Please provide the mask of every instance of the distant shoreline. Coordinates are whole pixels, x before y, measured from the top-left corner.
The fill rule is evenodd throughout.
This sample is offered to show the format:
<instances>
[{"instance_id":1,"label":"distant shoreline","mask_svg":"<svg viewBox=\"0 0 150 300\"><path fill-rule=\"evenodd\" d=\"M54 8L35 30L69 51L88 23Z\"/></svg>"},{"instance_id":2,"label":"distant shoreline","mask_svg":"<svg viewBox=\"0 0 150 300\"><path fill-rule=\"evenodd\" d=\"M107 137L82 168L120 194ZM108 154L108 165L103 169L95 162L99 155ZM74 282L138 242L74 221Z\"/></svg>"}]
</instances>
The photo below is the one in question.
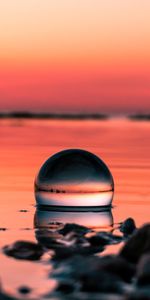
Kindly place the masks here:
<instances>
[{"instance_id":1,"label":"distant shoreline","mask_svg":"<svg viewBox=\"0 0 150 300\"><path fill-rule=\"evenodd\" d=\"M104 114L78 114L80 113L74 114L66 113L62 114L56 113L39 113L21 112L10 112L6 113L2 112L0 114L0 119L12 118L19 119L53 119L72 120L104 120L109 118L109 116Z\"/></svg>"},{"instance_id":2,"label":"distant shoreline","mask_svg":"<svg viewBox=\"0 0 150 300\"><path fill-rule=\"evenodd\" d=\"M150 121L150 114L137 114L129 116L128 117L129 119L135 121L133 120L137 121L135 120L142 121Z\"/></svg>"},{"instance_id":3,"label":"distant shoreline","mask_svg":"<svg viewBox=\"0 0 150 300\"><path fill-rule=\"evenodd\" d=\"M36 120L37 119L42 120L108 120L113 118L115 119L119 117L120 116L115 115L115 116L109 114L89 113L44 113L24 112L0 112L0 120L3 119L21 119ZM125 118L132 121L150 121L150 114L131 114L129 115L122 115L122 118Z\"/></svg>"}]
</instances>

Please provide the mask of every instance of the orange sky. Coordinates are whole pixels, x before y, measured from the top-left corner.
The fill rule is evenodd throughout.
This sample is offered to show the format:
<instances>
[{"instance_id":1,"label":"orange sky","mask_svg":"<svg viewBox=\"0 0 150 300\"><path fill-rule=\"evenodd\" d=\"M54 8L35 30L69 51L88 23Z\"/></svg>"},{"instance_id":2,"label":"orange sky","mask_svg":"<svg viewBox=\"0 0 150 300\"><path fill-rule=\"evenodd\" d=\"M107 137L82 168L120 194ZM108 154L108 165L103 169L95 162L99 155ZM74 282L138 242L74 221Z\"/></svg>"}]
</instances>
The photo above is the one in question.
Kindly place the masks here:
<instances>
[{"instance_id":1,"label":"orange sky","mask_svg":"<svg viewBox=\"0 0 150 300\"><path fill-rule=\"evenodd\" d=\"M78 111L107 111L111 112L146 111L150 108L150 17L150 0L98 0L25 0L6 0L0 2L0 110L7 110Z\"/></svg>"}]
</instances>

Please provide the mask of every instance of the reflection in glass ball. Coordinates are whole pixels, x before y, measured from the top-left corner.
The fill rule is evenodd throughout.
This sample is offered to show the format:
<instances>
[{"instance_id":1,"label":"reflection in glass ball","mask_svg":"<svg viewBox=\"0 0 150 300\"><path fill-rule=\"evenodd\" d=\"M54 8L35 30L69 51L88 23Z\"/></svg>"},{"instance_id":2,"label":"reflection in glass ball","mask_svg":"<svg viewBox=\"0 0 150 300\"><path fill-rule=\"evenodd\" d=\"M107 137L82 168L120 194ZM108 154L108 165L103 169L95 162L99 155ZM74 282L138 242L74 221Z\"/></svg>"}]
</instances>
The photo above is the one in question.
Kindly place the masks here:
<instances>
[{"instance_id":1,"label":"reflection in glass ball","mask_svg":"<svg viewBox=\"0 0 150 300\"><path fill-rule=\"evenodd\" d=\"M58 192L63 193L76 192L81 193L101 192L113 190L114 186L112 176L109 170L102 160L93 154L89 152L82 150L77 149L73 150L65 150L58 153L49 158L42 166L36 179L35 185L37 190L47 191L52 192Z\"/></svg>"},{"instance_id":2,"label":"reflection in glass ball","mask_svg":"<svg viewBox=\"0 0 150 300\"><path fill-rule=\"evenodd\" d=\"M111 204L113 191L114 189L114 184L112 176L108 168L102 160L95 155L89 152L84 150L74 149L65 150L58 153L49 158L43 165L40 170L36 178L35 183L35 187L37 204L40 205L63 206L76 207L107 206Z\"/></svg>"}]
</instances>

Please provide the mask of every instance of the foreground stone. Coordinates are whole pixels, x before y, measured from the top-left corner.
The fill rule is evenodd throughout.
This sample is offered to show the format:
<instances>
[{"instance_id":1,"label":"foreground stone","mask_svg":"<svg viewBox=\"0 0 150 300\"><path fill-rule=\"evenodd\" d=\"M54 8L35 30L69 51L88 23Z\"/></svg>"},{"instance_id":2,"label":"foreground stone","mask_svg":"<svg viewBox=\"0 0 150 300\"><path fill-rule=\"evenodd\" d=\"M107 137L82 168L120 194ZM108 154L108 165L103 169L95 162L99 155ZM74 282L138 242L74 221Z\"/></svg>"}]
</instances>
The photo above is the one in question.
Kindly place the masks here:
<instances>
[{"instance_id":1,"label":"foreground stone","mask_svg":"<svg viewBox=\"0 0 150 300\"><path fill-rule=\"evenodd\" d=\"M131 218L126 219L122 224L121 223L120 230L124 235L126 238L129 234L130 236L136 229L135 221Z\"/></svg>"},{"instance_id":2,"label":"foreground stone","mask_svg":"<svg viewBox=\"0 0 150 300\"><path fill-rule=\"evenodd\" d=\"M33 243L34 242L18 241L13 244L8 246L6 246L3 248L3 252L8 256L9 256L13 257L17 259L28 260L39 260L43 254L43 249L41 245Z\"/></svg>"},{"instance_id":3,"label":"foreground stone","mask_svg":"<svg viewBox=\"0 0 150 300\"><path fill-rule=\"evenodd\" d=\"M136 264L142 256L142 255L150 253L150 224L146 224L135 232L126 243L120 252L120 256L125 258L128 261Z\"/></svg>"},{"instance_id":4,"label":"foreground stone","mask_svg":"<svg viewBox=\"0 0 150 300\"><path fill-rule=\"evenodd\" d=\"M45 229L36 231L37 244L31 242L19 241L9 246L3 247L3 252L7 255L18 259L39 260L45 252L49 253L48 249L52 249L49 261L53 269L50 268L49 277L55 279L57 284L54 290L47 294L44 298L54 300L104 300L150 300L150 224L145 225L139 229L135 229L132 221L128 219L121 224L124 224L123 230L124 236L122 237L106 232L95 232L83 226L72 224L67 224L61 229L52 231ZM106 246L120 243L123 241L125 243L118 255L101 255ZM32 291L25 284L18 289L21 299L31 298ZM16 300L1 292L0 296L0 300ZM132 231L130 225L133 224Z\"/></svg>"},{"instance_id":5,"label":"foreground stone","mask_svg":"<svg viewBox=\"0 0 150 300\"><path fill-rule=\"evenodd\" d=\"M149 287L150 289L150 254L148 254L143 256L142 256L141 260L140 260L138 265L137 267L137 271L136 278L137 276L136 283L139 288L140 287L145 287L143 288Z\"/></svg>"}]
</instances>

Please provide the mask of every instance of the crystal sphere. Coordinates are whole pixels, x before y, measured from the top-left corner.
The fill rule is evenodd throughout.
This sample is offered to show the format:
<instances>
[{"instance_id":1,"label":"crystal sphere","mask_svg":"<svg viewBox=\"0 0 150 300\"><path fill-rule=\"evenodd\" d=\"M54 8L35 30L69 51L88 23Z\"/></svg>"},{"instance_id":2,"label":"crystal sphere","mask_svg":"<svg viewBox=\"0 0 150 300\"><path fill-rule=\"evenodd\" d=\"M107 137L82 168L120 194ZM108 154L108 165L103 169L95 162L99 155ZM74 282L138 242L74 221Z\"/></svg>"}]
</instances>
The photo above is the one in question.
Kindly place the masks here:
<instances>
[{"instance_id":1,"label":"crystal sphere","mask_svg":"<svg viewBox=\"0 0 150 300\"><path fill-rule=\"evenodd\" d=\"M36 198L37 204L42 205L76 207L90 207L110 205L112 200L112 196L114 188L114 183L113 178L108 168L104 162L99 158L95 155L87 151L78 149L70 149L59 152L48 159L42 166L35 180L35 184Z\"/></svg>"}]
</instances>

